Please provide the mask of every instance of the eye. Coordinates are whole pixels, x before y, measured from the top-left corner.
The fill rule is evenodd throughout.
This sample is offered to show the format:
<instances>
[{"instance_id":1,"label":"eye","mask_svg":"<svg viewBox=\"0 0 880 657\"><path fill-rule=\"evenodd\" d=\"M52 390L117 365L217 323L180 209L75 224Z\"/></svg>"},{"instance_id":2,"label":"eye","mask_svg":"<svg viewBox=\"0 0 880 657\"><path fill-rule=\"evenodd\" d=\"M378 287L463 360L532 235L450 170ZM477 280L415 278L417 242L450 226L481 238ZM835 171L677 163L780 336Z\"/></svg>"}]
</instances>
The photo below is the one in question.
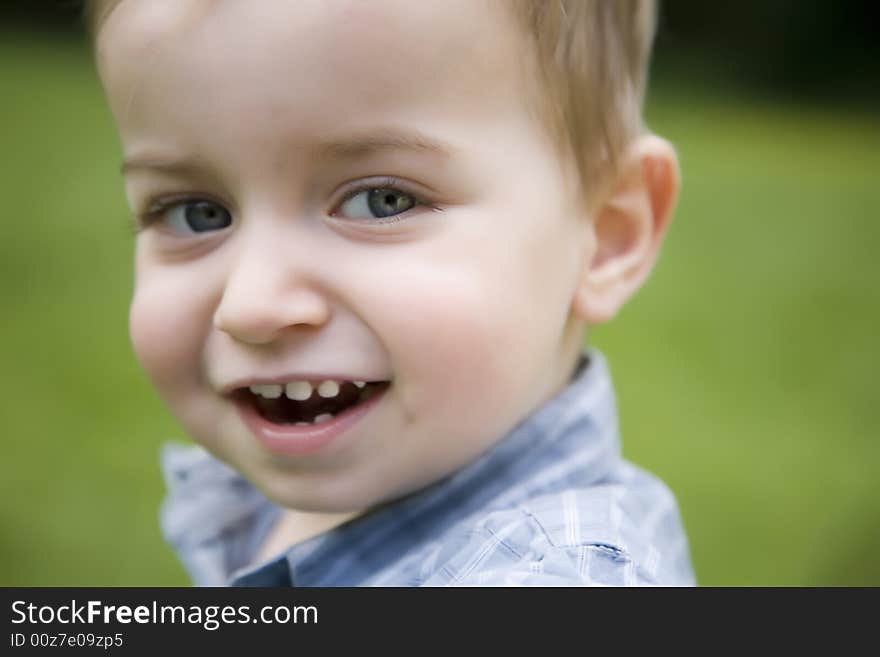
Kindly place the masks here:
<instances>
[{"instance_id":1,"label":"eye","mask_svg":"<svg viewBox=\"0 0 880 657\"><path fill-rule=\"evenodd\" d=\"M416 198L411 195L389 186L362 189L351 196L340 206L340 212L348 218L359 219L378 219L395 216L410 209L419 203Z\"/></svg>"},{"instance_id":2,"label":"eye","mask_svg":"<svg viewBox=\"0 0 880 657\"><path fill-rule=\"evenodd\" d=\"M164 214L164 222L175 232L183 234L202 233L219 230L231 226L232 218L229 212L219 204L209 201L201 200L171 204L164 208L159 209L159 213Z\"/></svg>"}]
</instances>

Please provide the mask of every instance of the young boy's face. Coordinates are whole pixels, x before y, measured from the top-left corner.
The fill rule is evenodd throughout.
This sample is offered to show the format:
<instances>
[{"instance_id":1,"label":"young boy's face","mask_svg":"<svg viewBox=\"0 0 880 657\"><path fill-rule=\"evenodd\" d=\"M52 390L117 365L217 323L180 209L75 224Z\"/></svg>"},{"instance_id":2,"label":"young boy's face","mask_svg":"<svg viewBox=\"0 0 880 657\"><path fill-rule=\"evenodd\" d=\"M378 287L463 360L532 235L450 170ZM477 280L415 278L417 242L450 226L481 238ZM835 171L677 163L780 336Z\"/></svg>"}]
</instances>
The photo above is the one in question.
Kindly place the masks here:
<instances>
[{"instance_id":1,"label":"young boy's face","mask_svg":"<svg viewBox=\"0 0 880 657\"><path fill-rule=\"evenodd\" d=\"M124 146L127 195L136 213L156 212L137 238L135 287L130 316L131 336L139 358L161 396L189 434L283 505L310 510L360 510L435 481L471 461L567 383L582 336L570 308L589 243L588 219L575 209L573 180L529 108L520 78L523 40L499 2L278 1L123 0L104 25L98 41L100 70ZM248 385L327 380L391 382L384 394L326 423L308 427L262 419Z\"/></svg>"}]
</instances>

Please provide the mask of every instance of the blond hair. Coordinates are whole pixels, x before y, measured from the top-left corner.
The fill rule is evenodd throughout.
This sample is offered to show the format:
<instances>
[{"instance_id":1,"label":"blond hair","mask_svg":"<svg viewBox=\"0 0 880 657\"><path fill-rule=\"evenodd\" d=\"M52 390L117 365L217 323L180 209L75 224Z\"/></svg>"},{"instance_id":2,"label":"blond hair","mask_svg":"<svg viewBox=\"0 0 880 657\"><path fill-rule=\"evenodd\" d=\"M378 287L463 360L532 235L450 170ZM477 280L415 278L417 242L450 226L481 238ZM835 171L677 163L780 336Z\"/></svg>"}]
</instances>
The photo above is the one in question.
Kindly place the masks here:
<instances>
[{"instance_id":1,"label":"blond hair","mask_svg":"<svg viewBox=\"0 0 880 657\"><path fill-rule=\"evenodd\" d=\"M657 9L655 0L502 0L502 4L511 8L517 22L531 42L540 80L533 96L537 113L563 154L574 158L582 191L588 193L605 177L613 174L628 143L645 130L642 113L650 55L656 28Z\"/></svg>"},{"instance_id":2,"label":"blond hair","mask_svg":"<svg viewBox=\"0 0 880 657\"><path fill-rule=\"evenodd\" d=\"M534 112L547 129L563 156L573 158L582 191L587 195L606 176L613 173L627 144L644 130L642 112L650 54L656 27L656 0L501 0L500 4L509 9L528 40L539 80L532 96ZM85 0L85 14L91 35L96 35L102 23L121 0Z\"/></svg>"}]
</instances>

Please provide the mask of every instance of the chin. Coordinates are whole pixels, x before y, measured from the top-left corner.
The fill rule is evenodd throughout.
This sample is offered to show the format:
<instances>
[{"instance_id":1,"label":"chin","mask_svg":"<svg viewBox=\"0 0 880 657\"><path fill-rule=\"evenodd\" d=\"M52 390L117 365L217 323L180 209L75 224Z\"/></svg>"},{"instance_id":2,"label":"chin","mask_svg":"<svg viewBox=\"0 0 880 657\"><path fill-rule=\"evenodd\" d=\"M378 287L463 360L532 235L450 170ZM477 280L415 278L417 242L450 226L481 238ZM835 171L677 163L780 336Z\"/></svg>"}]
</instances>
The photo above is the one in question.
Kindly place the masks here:
<instances>
[{"instance_id":1,"label":"chin","mask_svg":"<svg viewBox=\"0 0 880 657\"><path fill-rule=\"evenodd\" d=\"M283 508L312 513L356 513L365 511L379 503L381 496L372 494L366 491L353 489L349 486L344 486L345 490L327 490L335 487L332 483L319 481L315 475L308 475L304 477L297 477L298 481L291 482L292 475L276 475L269 481L250 481L270 500Z\"/></svg>"}]
</instances>

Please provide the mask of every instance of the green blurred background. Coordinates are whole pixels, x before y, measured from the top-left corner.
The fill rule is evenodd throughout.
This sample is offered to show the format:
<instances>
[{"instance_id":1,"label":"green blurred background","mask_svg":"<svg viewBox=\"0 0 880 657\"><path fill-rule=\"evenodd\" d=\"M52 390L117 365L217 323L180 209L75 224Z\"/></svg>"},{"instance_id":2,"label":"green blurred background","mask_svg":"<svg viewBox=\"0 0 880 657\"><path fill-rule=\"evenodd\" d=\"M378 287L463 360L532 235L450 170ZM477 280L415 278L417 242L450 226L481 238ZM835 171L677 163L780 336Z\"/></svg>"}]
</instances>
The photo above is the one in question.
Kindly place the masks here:
<instances>
[{"instance_id":1,"label":"green blurred background","mask_svg":"<svg viewBox=\"0 0 880 657\"><path fill-rule=\"evenodd\" d=\"M697 3L680 0L664 6L647 111L650 126L677 144L683 169L683 194L663 257L648 285L613 323L596 331L593 339L608 355L618 388L625 455L666 480L680 500L699 581L702 585L880 585L880 458L877 379L880 308L880 102L880 51L872 32L871 4L802 2ZM131 287L132 240L119 172L119 148L72 2L6 2L0 13L0 188L3 200L0 246L2 436L5 449L0 464L0 585L185 585L189 580L158 532L157 511L164 490L156 457L161 442L184 437L145 380L128 345L126 314Z\"/></svg>"}]
</instances>

